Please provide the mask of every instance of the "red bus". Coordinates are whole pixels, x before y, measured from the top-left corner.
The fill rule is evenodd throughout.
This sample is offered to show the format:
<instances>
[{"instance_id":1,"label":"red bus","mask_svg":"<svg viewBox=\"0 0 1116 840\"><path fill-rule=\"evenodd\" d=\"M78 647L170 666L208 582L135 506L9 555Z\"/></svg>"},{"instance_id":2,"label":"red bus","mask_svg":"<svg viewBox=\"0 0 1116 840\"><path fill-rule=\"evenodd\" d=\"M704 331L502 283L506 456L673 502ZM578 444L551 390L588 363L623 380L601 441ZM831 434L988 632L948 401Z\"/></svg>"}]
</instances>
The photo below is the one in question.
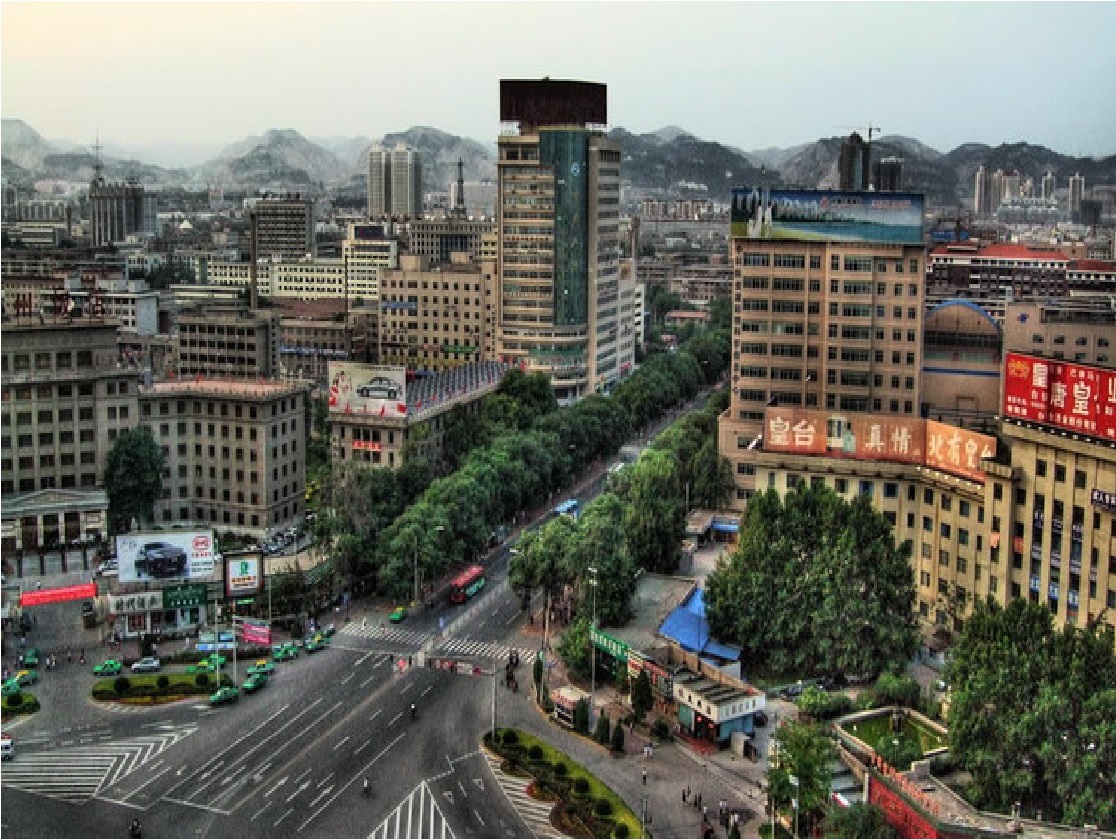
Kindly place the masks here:
<instances>
[{"instance_id":1,"label":"red bus","mask_svg":"<svg viewBox=\"0 0 1116 840\"><path fill-rule=\"evenodd\" d=\"M484 568L478 565L474 565L465 570L450 583L449 601L453 604L462 604L482 589L485 585Z\"/></svg>"}]
</instances>

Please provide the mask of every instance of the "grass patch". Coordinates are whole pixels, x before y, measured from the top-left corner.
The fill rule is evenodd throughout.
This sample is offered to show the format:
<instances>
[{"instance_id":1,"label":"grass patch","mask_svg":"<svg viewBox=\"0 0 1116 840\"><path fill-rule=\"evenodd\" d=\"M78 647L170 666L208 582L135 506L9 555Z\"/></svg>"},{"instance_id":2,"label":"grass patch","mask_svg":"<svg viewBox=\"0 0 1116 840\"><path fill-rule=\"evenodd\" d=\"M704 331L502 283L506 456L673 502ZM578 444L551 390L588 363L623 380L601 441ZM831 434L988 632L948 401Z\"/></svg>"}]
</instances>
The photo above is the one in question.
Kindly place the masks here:
<instances>
[{"instance_id":1,"label":"grass patch","mask_svg":"<svg viewBox=\"0 0 1116 840\"><path fill-rule=\"evenodd\" d=\"M17 695L13 695L3 698L3 702L0 706L0 718L4 723L15 719L20 716L33 714L40 710L40 704L35 695L29 692L23 691Z\"/></svg>"},{"instance_id":2,"label":"grass patch","mask_svg":"<svg viewBox=\"0 0 1116 840\"><path fill-rule=\"evenodd\" d=\"M640 823L638 818L618 795L580 764L550 744L520 730L502 730L497 731L500 743L494 744L486 737L485 744L507 759L516 759L522 769L536 768L536 781L549 792L559 794L560 819L570 828L576 827L578 834L589 837L601 835L592 830L594 825L608 830L607 836L613 836L618 826L625 824L629 837L640 837ZM607 801L609 805L607 820L594 818L593 809L599 801ZM509 745L502 743L504 732L515 731L516 742ZM554 768L560 763L566 767L566 773L555 773Z\"/></svg>"},{"instance_id":3,"label":"grass patch","mask_svg":"<svg viewBox=\"0 0 1116 840\"><path fill-rule=\"evenodd\" d=\"M192 696L212 694L218 688L215 679L205 686L198 686L195 675L183 673L170 673L166 674L147 674L131 675L127 677L129 687L126 693L117 692L117 682L120 677L109 677L101 679L94 683L91 693L95 700L122 702L131 705L155 705L170 702ZM222 685L232 685L232 680L226 675L222 675ZM167 678L164 684L160 686L160 681L163 677Z\"/></svg>"},{"instance_id":4,"label":"grass patch","mask_svg":"<svg viewBox=\"0 0 1116 840\"><path fill-rule=\"evenodd\" d=\"M942 735L929 729L908 716L904 716L902 730L899 737L917 744L923 755L931 751L949 746L948 735ZM890 712L847 725L848 732L863 741L874 749L879 741L886 736L893 738L890 727ZM855 725L856 729L851 728Z\"/></svg>"}]
</instances>

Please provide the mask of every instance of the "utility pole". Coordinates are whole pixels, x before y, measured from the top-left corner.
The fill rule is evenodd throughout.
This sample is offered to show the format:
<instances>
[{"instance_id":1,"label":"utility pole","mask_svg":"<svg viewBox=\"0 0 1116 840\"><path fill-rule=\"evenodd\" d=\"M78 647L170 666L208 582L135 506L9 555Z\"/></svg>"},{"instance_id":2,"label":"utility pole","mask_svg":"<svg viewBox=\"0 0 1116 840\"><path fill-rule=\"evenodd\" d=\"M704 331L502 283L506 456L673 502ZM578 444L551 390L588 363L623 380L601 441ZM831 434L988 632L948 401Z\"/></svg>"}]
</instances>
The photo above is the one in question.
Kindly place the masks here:
<instances>
[{"instance_id":1,"label":"utility pole","mask_svg":"<svg viewBox=\"0 0 1116 840\"><path fill-rule=\"evenodd\" d=\"M598 582L597 576L598 572L596 567L588 567L587 571L592 575L589 583L593 591L592 597L593 601L592 606L592 618L590 638L591 656L591 710L592 716L595 716L595 665L596 659L595 652L596 648L595 641L593 637L597 629L596 602L596 597Z\"/></svg>"}]
</instances>

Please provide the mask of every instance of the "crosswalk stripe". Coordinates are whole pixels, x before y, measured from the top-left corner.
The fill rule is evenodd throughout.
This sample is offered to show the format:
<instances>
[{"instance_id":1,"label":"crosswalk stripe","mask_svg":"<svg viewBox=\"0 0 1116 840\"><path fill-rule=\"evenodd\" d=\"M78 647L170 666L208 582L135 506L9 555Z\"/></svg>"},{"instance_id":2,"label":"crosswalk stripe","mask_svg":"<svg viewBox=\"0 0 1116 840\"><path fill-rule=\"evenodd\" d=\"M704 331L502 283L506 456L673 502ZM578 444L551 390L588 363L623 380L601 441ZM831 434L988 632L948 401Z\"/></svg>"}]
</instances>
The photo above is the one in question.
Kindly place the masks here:
<instances>
[{"instance_id":1,"label":"crosswalk stripe","mask_svg":"<svg viewBox=\"0 0 1116 840\"><path fill-rule=\"evenodd\" d=\"M422 781L369 835L369 840L404 840L408 838L429 838L429 840L452 840L456 837L441 811L437 800L426 781Z\"/></svg>"},{"instance_id":2,"label":"crosswalk stripe","mask_svg":"<svg viewBox=\"0 0 1116 840\"><path fill-rule=\"evenodd\" d=\"M550 816L554 804L540 802L530 797L526 792L527 780L505 773L501 768L501 759L484 749L485 759L497 782L513 807L536 837L543 838L561 838L567 837L552 826Z\"/></svg>"},{"instance_id":3,"label":"crosswalk stripe","mask_svg":"<svg viewBox=\"0 0 1116 840\"><path fill-rule=\"evenodd\" d=\"M86 801L103 789L121 780L176 743L197 731L197 726L186 726L167 732L94 745L63 746L40 751L21 752L17 760L5 767L0 778L0 784L53 798L71 801Z\"/></svg>"}]
</instances>

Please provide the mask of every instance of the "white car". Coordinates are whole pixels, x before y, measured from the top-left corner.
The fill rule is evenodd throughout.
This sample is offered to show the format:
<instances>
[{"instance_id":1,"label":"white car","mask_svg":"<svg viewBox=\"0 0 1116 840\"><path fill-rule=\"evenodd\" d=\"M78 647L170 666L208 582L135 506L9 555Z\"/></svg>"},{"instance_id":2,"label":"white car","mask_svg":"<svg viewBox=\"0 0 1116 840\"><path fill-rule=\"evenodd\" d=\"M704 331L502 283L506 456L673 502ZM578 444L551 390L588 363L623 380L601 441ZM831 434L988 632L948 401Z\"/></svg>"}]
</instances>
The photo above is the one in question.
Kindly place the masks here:
<instances>
[{"instance_id":1,"label":"white car","mask_svg":"<svg viewBox=\"0 0 1116 840\"><path fill-rule=\"evenodd\" d=\"M118 575L119 571L118 566L118 562L116 558L109 558L97 566L96 573L100 576L107 576Z\"/></svg>"},{"instance_id":2,"label":"white car","mask_svg":"<svg viewBox=\"0 0 1116 840\"><path fill-rule=\"evenodd\" d=\"M157 672L161 669L161 664L159 659L155 657L143 657L132 665L131 669L134 673Z\"/></svg>"}]
</instances>

